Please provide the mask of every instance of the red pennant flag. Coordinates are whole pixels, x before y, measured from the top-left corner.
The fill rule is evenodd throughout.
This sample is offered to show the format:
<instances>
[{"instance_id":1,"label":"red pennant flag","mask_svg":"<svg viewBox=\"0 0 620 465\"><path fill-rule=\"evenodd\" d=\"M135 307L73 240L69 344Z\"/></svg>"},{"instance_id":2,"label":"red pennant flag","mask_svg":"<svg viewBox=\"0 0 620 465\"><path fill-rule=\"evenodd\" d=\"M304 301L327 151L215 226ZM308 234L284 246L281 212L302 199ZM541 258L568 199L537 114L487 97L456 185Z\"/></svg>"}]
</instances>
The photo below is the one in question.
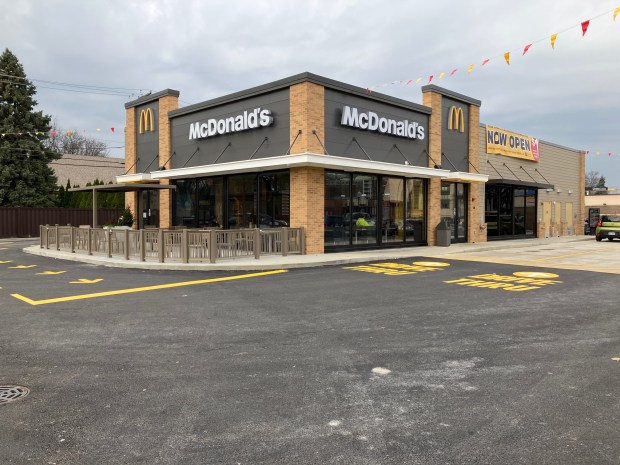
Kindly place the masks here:
<instances>
[{"instance_id":1,"label":"red pennant flag","mask_svg":"<svg viewBox=\"0 0 620 465\"><path fill-rule=\"evenodd\" d=\"M490 60L491 59L485 59L482 64L482 66L486 65Z\"/></svg>"},{"instance_id":2,"label":"red pennant flag","mask_svg":"<svg viewBox=\"0 0 620 465\"><path fill-rule=\"evenodd\" d=\"M409 79L405 85L406 85L406 86L410 84L413 80L411 79L410 80Z\"/></svg>"},{"instance_id":3,"label":"red pennant flag","mask_svg":"<svg viewBox=\"0 0 620 465\"><path fill-rule=\"evenodd\" d=\"M531 43L527 45L524 48L522 56L526 54L529 49L532 45Z\"/></svg>"},{"instance_id":4,"label":"red pennant flag","mask_svg":"<svg viewBox=\"0 0 620 465\"><path fill-rule=\"evenodd\" d=\"M591 152L588 150L586 150L585 153L587 155Z\"/></svg>"},{"instance_id":5,"label":"red pennant flag","mask_svg":"<svg viewBox=\"0 0 620 465\"><path fill-rule=\"evenodd\" d=\"M429 78L428 84L429 84L431 83L433 79L433 75L430 75Z\"/></svg>"},{"instance_id":6,"label":"red pennant flag","mask_svg":"<svg viewBox=\"0 0 620 465\"><path fill-rule=\"evenodd\" d=\"M453 69L450 75L451 76L455 74L458 70L459 69Z\"/></svg>"},{"instance_id":7,"label":"red pennant flag","mask_svg":"<svg viewBox=\"0 0 620 465\"><path fill-rule=\"evenodd\" d=\"M610 152L608 152L608 156L611 157L612 155L612 153Z\"/></svg>"},{"instance_id":8,"label":"red pennant flag","mask_svg":"<svg viewBox=\"0 0 620 465\"><path fill-rule=\"evenodd\" d=\"M113 126L112 128L110 128L112 133L114 133L115 129Z\"/></svg>"},{"instance_id":9,"label":"red pennant flag","mask_svg":"<svg viewBox=\"0 0 620 465\"><path fill-rule=\"evenodd\" d=\"M55 137L56 136L56 132L55 131L51 131L50 133L51 137Z\"/></svg>"},{"instance_id":10,"label":"red pennant flag","mask_svg":"<svg viewBox=\"0 0 620 465\"><path fill-rule=\"evenodd\" d=\"M586 20L581 23L582 31L582 37L585 36L586 33L590 22L590 20Z\"/></svg>"}]
</instances>

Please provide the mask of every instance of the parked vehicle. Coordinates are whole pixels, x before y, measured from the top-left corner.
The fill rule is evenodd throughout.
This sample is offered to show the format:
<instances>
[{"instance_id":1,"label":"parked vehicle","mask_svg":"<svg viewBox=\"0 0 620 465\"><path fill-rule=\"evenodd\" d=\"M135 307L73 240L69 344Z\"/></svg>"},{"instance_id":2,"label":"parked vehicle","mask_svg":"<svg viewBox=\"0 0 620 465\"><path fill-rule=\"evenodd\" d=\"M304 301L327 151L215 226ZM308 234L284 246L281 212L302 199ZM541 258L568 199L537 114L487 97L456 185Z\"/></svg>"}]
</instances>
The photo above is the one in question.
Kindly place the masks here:
<instances>
[{"instance_id":1,"label":"parked vehicle","mask_svg":"<svg viewBox=\"0 0 620 465\"><path fill-rule=\"evenodd\" d=\"M596 241L601 241L604 237L611 241L616 238L620 238L620 215L612 214L601 214L596 229Z\"/></svg>"}]
</instances>

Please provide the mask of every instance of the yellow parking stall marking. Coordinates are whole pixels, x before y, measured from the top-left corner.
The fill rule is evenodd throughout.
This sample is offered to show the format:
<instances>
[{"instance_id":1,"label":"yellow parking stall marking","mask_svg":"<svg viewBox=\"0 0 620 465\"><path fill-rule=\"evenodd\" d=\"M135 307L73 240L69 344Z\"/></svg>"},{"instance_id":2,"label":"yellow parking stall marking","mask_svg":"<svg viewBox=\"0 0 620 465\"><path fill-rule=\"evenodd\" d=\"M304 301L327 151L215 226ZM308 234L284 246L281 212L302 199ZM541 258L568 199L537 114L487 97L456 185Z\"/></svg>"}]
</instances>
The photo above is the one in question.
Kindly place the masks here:
<instances>
[{"instance_id":1,"label":"yellow parking stall marking","mask_svg":"<svg viewBox=\"0 0 620 465\"><path fill-rule=\"evenodd\" d=\"M519 277L534 278L556 278L560 276L554 273L540 272L516 272L512 274Z\"/></svg>"},{"instance_id":2,"label":"yellow parking stall marking","mask_svg":"<svg viewBox=\"0 0 620 465\"><path fill-rule=\"evenodd\" d=\"M495 273L475 275L448 281L444 281L444 283L461 285L462 286L504 290L518 292L522 291L535 290L548 285L561 284L562 281L547 279L537 279L536 276L545 277L558 277L558 275L552 273L532 272L514 272L513 276L494 274Z\"/></svg>"},{"instance_id":3,"label":"yellow parking stall marking","mask_svg":"<svg viewBox=\"0 0 620 465\"><path fill-rule=\"evenodd\" d=\"M71 301L111 296L151 291L211 283L230 281L279 274L288 272L288 270L274 270L272 271L260 272L234 276L215 278L200 280L172 283L134 288L106 291L94 293L39 300L31 299L20 294L11 294L11 296L34 306Z\"/></svg>"},{"instance_id":4,"label":"yellow parking stall marking","mask_svg":"<svg viewBox=\"0 0 620 465\"><path fill-rule=\"evenodd\" d=\"M0 261L0 264L5 264L14 262L11 260L7 260L5 261Z\"/></svg>"},{"instance_id":5,"label":"yellow parking stall marking","mask_svg":"<svg viewBox=\"0 0 620 465\"><path fill-rule=\"evenodd\" d=\"M94 279L90 280L85 278L80 278L76 281L70 281L71 284L92 284L97 283L103 281L103 279L101 278Z\"/></svg>"},{"instance_id":6,"label":"yellow parking stall marking","mask_svg":"<svg viewBox=\"0 0 620 465\"><path fill-rule=\"evenodd\" d=\"M434 262L414 262L413 265L390 262L385 262L383 263L377 263L369 265L363 265L347 267L343 267L343 269L347 269L378 274L391 275L404 275L415 274L419 272L434 271L440 271L444 269L436 266L449 266L449 264Z\"/></svg>"},{"instance_id":7,"label":"yellow parking stall marking","mask_svg":"<svg viewBox=\"0 0 620 465\"><path fill-rule=\"evenodd\" d=\"M37 266L38 265L16 265L18 266L8 267L11 269L24 269L33 268Z\"/></svg>"},{"instance_id":8,"label":"yellow parking stall marking","mask_svg":"<svg viewBox=\"0 0 620 465\"><path fill-rule=\"evenodd\" d=\"M620 362L620 357L614 357L613 356L612 361L616 361Z\"/></svg>"},{"instance_id":9,"label":"yellow parking stall marking","mask_svg":"<svg viewBox=\"0 0 620 465\"><path fill-rule=\"evenodd\" d=\"M0 250L8 250L8 248L0 248Z\"/></svg>"},{"instance_id":10,"label":"yellow parking stall marking","mask_svg":"<svg viewBox=\"0 0 620 465\"><path fill-rule=\"evenodd\" d=\"M418 261L420 262L413 262L413 265L427 266L430 267L446 267L451 265L448 263L442 262L422 261Z\"/></svg>"},{"instance_id":11,"label":"yellow parking stall marking","mask_svg":"<svg viewBox=\"0 0 620 465\"><path fill-rule=\"evenodd\" d=\"M38 275L56 275L66 273L66 271L44 271L46 272L36 273Z\"/></svg>"}]
</instances>

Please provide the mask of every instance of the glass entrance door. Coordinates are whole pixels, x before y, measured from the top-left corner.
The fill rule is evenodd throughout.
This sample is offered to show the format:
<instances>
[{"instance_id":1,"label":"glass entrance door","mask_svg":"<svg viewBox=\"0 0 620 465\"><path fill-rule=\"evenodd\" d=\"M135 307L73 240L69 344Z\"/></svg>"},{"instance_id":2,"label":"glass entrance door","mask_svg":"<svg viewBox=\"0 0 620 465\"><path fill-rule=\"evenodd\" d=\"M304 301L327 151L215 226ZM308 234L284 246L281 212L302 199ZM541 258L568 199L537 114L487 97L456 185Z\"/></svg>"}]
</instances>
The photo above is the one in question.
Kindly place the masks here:
<instances>
[{"instance_id":1,"label":"glass entrance door","mask_svg":"<svg viewBox=\"0 0 620 465\"><path fill-rule=\"evenodd\" d=\"M460 183L452 183L442 182L441 187L441 220L447 222L451 230L451 239L453 243L462 242L467 242L467 188L466 184Z\"/></svg>"}]
</instances>

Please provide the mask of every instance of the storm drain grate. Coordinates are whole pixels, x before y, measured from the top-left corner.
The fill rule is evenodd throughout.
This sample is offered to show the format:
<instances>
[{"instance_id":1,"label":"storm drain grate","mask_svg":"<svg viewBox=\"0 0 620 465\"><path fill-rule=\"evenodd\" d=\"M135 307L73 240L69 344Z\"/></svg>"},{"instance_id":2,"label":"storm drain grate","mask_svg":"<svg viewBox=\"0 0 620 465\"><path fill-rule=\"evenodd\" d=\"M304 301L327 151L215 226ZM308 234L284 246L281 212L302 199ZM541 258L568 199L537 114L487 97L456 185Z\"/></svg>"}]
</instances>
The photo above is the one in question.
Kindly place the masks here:
<instances>
[{"instance_id":1,"label":"storm drain grate","mask_svg":"<svg viewBox=\"0 0 620 465\"><path fill-rule=\"evenodd\" d=\"M0 405L18 400L26 396L30 393L30 389L22 386L0 386Z\"/></svg>"}]
</instances>

